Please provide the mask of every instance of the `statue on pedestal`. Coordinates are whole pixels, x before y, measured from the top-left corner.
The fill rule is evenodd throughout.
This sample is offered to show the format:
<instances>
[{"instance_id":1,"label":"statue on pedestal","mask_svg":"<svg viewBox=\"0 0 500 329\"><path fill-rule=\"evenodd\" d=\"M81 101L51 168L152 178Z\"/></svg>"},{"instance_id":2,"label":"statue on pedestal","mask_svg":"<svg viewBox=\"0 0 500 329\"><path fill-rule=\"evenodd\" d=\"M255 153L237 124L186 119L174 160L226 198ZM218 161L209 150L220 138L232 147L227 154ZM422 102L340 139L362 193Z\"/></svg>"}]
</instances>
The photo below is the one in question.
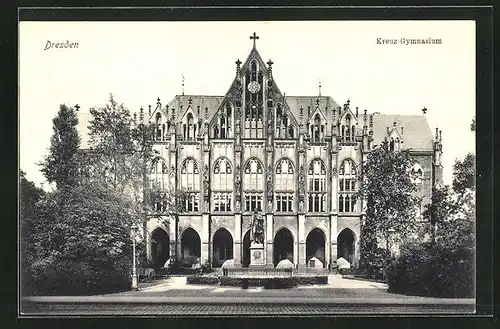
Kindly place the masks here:
<instances>
[{"instance_id":1,"label":"statue on pedestal","mask_svg":"<svg viewBox=\"0 0 500 329\"><path fill-rule=\"evenodd\" d=\"M264 243L264 226L263 222L264 222L262 215L257 213L258 212L254 210L252 214L251 221L251 240L253 243L262 244Z\"/></svg>"}]
</instances>

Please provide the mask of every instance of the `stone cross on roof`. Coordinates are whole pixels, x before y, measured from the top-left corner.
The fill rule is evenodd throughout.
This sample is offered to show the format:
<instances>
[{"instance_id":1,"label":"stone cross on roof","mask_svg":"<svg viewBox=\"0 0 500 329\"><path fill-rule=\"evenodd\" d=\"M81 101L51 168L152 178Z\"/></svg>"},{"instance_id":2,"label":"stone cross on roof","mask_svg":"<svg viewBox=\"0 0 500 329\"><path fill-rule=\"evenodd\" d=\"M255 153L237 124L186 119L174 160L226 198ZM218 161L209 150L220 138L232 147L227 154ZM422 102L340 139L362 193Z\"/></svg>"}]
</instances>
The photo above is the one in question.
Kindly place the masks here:
<instances>
[{"instance_id":1,"label":"stone cross on roof","mask_svg":"<svg viewBox=\"0 0 500 329\"><path fill-rule=\"evenodd\" d=\"M257 36L255 32L254 32L252 36L250 36L250 39L253 40L253 48L257 47L256 46L256 40L260 39L259 38L259 36Z\"/></svg>"}]
</instances>

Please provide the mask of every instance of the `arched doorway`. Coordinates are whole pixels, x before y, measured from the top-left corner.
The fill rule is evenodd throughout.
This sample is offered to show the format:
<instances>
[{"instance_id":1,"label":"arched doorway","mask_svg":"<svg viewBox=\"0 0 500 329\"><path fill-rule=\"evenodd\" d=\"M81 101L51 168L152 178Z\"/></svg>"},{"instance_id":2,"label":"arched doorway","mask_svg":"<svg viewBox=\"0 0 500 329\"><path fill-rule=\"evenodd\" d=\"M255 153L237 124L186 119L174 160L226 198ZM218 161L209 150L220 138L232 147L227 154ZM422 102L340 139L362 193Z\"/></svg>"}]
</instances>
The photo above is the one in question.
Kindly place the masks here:
<instances>
[{"instance_id":1,"label":"arched doorway","mask_svg":"<svg viewBox=\"0 0 500 329\"><path fill-rule=\"evenodd\" d=\"M281 228L276 234L274 239L274 243L273 262L275 267L281 260L285 259L289 259L292 263L294 262L293 257L293 249L294 239L292 233L286 228Z\"/></svg>"},{"instance_id":2,"label":"arched doorway","mask_svg":"<svg viewBox=\"0 0 500 329\"><path fill-rule=\"evenodd\" d=\"M355 251L355 236L352 230L348 228L342 230L338 236L337 241L337 258L341 257L347 260L352 265L354 261Z\"/></svg>"},{"instance_id":3,"label":"arched doorway","mask_svg":"<svg viewBox=\"0 0 500 329\"><path fill-rule=\"evenodd\" d=\"M225 261L229 259L233 259L233 239L229 231L224 228L219 228L215 233L213 237L213 256L212 267L220 267Z\"/></svg>"},{"instance_id":4,"label":"arched doorway","mask_svg":"<svg viewBox=\"0 0 500 329\"><path fill-rule=\"evenodd\" d=\"M309 261L312 257L315 257L321 261L325 268L325 241L326 243L325 235L323 231L315 227L308 235L306 239L306 254L307 266L310 266Z\"/></svg>"},{"instance_id":5,"label":"arched doorway","mask_svg":"<svg viewBox=\"0 0 500 329\"><path fill-rule=\"evenodd\" d=\"M182 234L181 241L181 261L182 265L187 266L191 266L195 261L195 260L201 256L201 240L198 234L195 230L191 228L187 228Z\"/></svg>"},{"instance_id":6,"label":"arched doorway","mask_svg":"<svg viewBox=\"0 0 500 329\"><path fill-rule=\"evenodd\" d=\"M170 257L170 242L168 234L161 228L156 228L151 235L151 259L155 268L163 267L165 263Z\"/></svg>"},{"instance_id":7,"label":"arched doorway","mask_svg":"<svg viewBox=\"0 0 500 329\"><path fill-rule=\"evenodd\" d=\"M243 244L242 261L242 267L248 267L250 263L250 243L251 245L250 236L250 230L248 230L244 236L243 240Z\"/></svg>"}]
</instances>

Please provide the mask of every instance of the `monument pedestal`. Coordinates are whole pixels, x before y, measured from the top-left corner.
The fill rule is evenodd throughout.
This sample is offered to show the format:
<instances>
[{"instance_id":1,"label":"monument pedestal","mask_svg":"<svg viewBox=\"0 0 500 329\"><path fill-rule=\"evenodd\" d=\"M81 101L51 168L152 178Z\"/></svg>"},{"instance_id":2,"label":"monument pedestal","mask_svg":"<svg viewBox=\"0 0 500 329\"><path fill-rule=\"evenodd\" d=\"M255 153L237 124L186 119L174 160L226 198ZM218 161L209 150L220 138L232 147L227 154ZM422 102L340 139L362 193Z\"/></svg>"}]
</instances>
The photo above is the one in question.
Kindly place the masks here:
<instances>
[{"instance_id":1,"label":"monument pedestal","mask_svg":"<svg viewBox=\"0 0 500 329\"><path fill-rule=\"evenodd\" d=\"M258 243L254 243L252 242L250 246L250 262L249 267L265 267L264 254L264 244Z\"/></svg>"}]
</instances>

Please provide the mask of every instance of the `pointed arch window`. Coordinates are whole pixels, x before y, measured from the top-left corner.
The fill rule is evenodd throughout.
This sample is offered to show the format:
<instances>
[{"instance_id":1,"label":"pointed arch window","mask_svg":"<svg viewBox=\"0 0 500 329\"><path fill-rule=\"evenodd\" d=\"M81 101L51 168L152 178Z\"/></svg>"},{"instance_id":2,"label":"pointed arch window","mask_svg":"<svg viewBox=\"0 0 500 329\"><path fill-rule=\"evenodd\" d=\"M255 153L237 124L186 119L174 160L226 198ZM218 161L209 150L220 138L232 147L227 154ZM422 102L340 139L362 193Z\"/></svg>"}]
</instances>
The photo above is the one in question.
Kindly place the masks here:
<instances>
[{"instance_id":1,"label":"pointed arch window","mask_svg":"<svg viewBox=\"0 0 500 329\"><path fill-rule=\"evenodd\" d=\"M285 158L278 161L276 168L275 177L276 200L275 209L278 212L293 212L293 203L295 191L295 187L296 183L294 179L294 168L291 160Z\"/></svg>"},{"instance_id":2,"label":"pointed arch window","mask_svg":"<svg viewBox=\"0 0 500 329\"><path fill-rule=\"evenodd\" d=\"M357 171L355 162L350 159L345 159L341 164L339 168L339 202L338 206L339 212L348 212L346 213L356 212L356 207L357 201L355 195L357 191Z\"/></svg>"},{"instance_id":3,"label":"pointed arch window","mask_svg":"<svg viewBox=\"0 0 500 329\"><path fill-rule=\"evenodd\" d=\"M321 116L317 112L313 119L313 122L309 125L311 140L312 138L312 142L318 143L319 142L324 142L325 132L325 128L324 124L322 124Z\"/></svg>"},{"instance_id":4,"label":"pointed arch window","mask_svg":"<svg viewBox=\"0 0 500 329\"><path fill-rule=\"evenodd\" d=\"M156 141L160 141L164 139L165 131L165 127L164 123L162 126L162 117L161 113L156 113L155 120L155 139Z\"/></svg>"},{"instance_id":5,"label":"pointed arch window","mask_svg":"<svg viewBox=\"0 0 500 329\"><path fill-rule=\"evenodd\" d=\"M183 132L184 140L187 141L194 141L196 140L196 136L197 126L195 123L194 118L192 113L188 113L186 117L186 123L183 124Z\"/></svg>"},{"instance_id":6,"label":"pointed arch window","mask_svg":"<svg viewBox=\"0 0 500 329\"><path fill-rule=\"evenodd\" d=\"M214 211L221 212L231 211L232 207L232 198L233 180L233 176L232 167L230 162L227 158L221 157L215 161L213 169L212 190L212 204L213 204L212 208Z\"/></svg>"},{"instance_id":7,"label":"pointed arch window","mask_svg":"<svg viewBox=\"0 0 500 329\"><path fill-rule=\"evenodd\" d=\"M275 117L275 126L276 132L275 134L276 138L294 138L294 128L287 113L285 111L281 103L276 104Z\"/></svg>"},{"instance_id":8,"label":"pointed arch window","mask_svg":"<svg viewBox=\"0 0 500 329\"><path fill-rule=\"evenodd\" d=\"M233 113L231 104L227 103L221 110L218 117L217 121L213 127L213 138L232 138L232 115Z\"/></svg>"},{"instance_id":9,"label":"pointed arch window","mask_svg":"<svg viewBox=\"0 0 500 329\"><path fill-rule=\"evenodd\" d=\"M308 212L326 212L326 194L327 190L326 185L327 178L326 171L326 167L323 161L319 159L314 159L310 164L308 168Z\"/></svg>"},{"instance_id":10,"label":"pointed arch window","mask_svg":"<svg viewBox=\"0 0 500 329\"><path fill-rule=\"evenodd\" d=\"M245 209L247 211L251 211L255 210L259 211L263 210L262 203L264 191L264 181L263 166L261 161L256 158L252 158L247 161L244 169L243 182L244 191Z\"/></svg>"},{"instance_id":11,"label":"pointed arch window","mask_svg":"<svg viewBox=\"0 0 500 329\"><path fill-rule=\"evenodd\" d=\"M263 75L259 68L259 64L256 60L252 60L249 68L245 74L245 86L251 86L251 90L246 89L245 96L245 103L244 134L245 138L263 138Z\"/></svg>"},{"instance_id":12,"label":"pointed arch window","mask_svg":"<svg viewBox=\"0 0 500 329\"><path fill-rule=\"evenodd\" d=\"M163 158L157 157L152 161L150 171L150 182L149 186L151 193L151 197L150 201L154 211L163 211L165 207L166 203L165 196L165 191L167 187L168 181L168 166Z\"/></svg>"},{"instance_id":13,"label":"pointed arch window","mask_svg":"<svg viewBox=\"0 0 500 329\"><path fill-rule=\"evenodd\" d=\"M192 158L188 158L182 163L181 168L181 189L188 191L200 191L200 174L198 165L196 161Z\"/></svg>"},{"instance_id":14,"label":"pointed arch window","mask_svg":"<svg viewBox=\"0 0 500 329\"><path fill-rule=\"evenodd\" d=\"M350 143L355 142L355 125L351 123L351 116L350 114L346 114L344 124L342 124L341 129L341 141L345 143Z\"/></svg>"}]
</instances>

